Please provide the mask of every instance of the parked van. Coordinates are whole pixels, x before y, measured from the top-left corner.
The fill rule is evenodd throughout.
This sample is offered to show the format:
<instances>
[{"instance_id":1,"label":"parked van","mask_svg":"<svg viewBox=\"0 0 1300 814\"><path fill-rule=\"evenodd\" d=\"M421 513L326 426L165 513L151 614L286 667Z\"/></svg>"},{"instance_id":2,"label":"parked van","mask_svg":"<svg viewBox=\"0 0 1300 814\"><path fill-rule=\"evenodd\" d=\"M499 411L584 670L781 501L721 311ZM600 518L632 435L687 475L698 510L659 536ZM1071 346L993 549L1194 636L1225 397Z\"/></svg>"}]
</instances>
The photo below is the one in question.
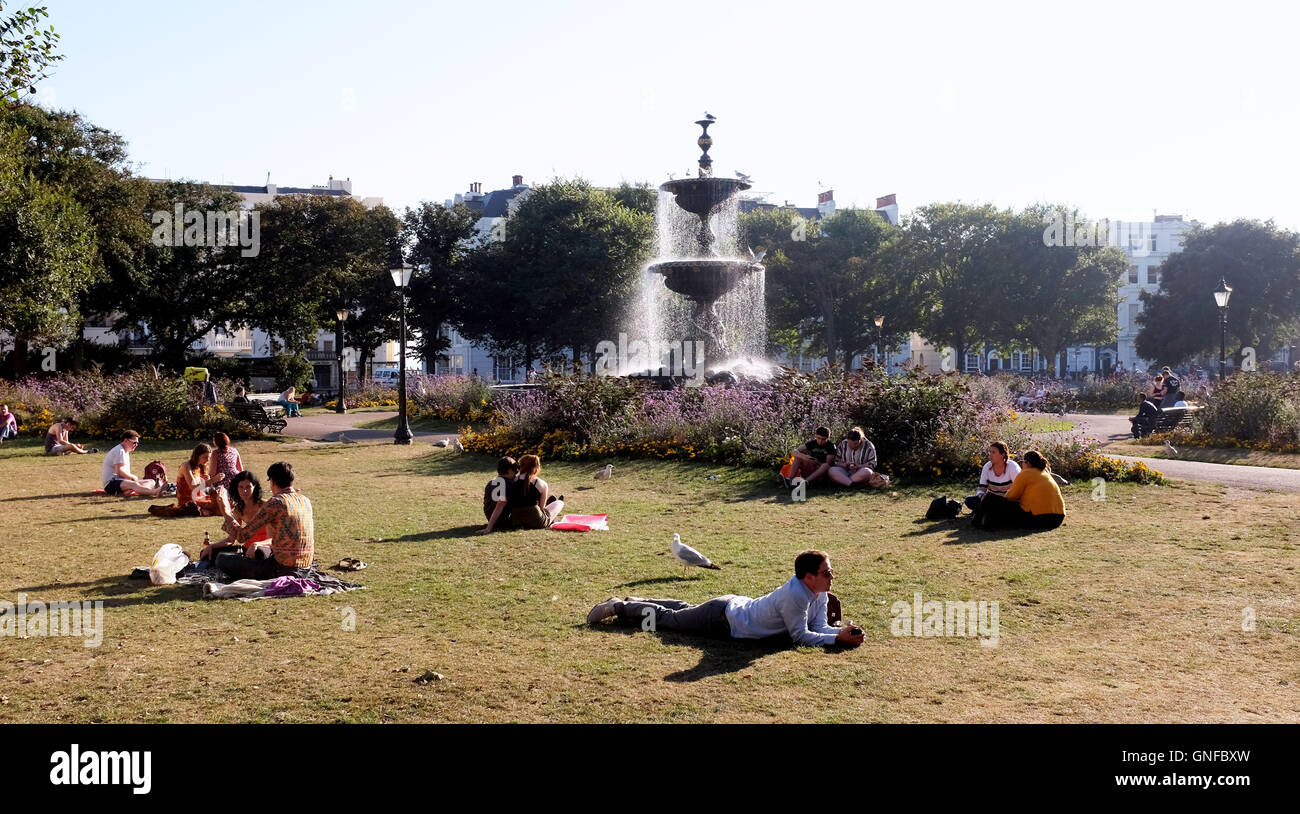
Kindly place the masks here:
<instances>
[{"instance_id":1,"label":"parked van","mask_svg":"<svg viewBox=\"0 0 1300 814\"><path fill-rule=\"evenodd\" d=\"M372 379L375 382L387 386L396 388L400 380L400 371L397 369L376 369L373 374Z\"/></svg>"}]
</instances>

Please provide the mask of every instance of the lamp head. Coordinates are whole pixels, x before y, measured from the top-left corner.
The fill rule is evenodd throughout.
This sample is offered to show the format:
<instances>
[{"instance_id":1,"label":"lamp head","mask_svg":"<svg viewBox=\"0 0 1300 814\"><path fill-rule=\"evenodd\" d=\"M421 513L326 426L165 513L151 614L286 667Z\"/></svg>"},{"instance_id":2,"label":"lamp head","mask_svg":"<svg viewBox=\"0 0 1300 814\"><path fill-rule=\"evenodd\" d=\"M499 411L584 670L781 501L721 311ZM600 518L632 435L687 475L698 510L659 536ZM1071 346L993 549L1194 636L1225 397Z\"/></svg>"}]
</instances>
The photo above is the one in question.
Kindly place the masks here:
<instances>
[{"instance_id":1,"label":"lamp head","mask_svg":"<svg viewBox=\"0 0 1300 814\"><path fill-rule=\"evenodd\" d=\"M883 315L877 315L874 319L874 323L877 328L882 328L885 318Z\"/></svg>"},{"instance_id":2,"label":"lamp head","mask_svg":"<svg viewBox=\"0 0 1300 814\"><path fill-rule=\"evenodd\" d=\"M1233 289L1226 284L1226 279L1221 277L1220 285L1214 292L1214 296L1217 306L1221 309L1226 308Z\"/></svg>"},{"instance_id":3,"label":"lamp head","mask_svg":"<svg viewBox=\"0 0 1300 814\"><path fill-rule=\"evenodd\" d=\"M412 271L412 267L404 263L401 267L390 269L390 273L395 285L400 288L408 287Z\"/></svg>"}]
</instances>

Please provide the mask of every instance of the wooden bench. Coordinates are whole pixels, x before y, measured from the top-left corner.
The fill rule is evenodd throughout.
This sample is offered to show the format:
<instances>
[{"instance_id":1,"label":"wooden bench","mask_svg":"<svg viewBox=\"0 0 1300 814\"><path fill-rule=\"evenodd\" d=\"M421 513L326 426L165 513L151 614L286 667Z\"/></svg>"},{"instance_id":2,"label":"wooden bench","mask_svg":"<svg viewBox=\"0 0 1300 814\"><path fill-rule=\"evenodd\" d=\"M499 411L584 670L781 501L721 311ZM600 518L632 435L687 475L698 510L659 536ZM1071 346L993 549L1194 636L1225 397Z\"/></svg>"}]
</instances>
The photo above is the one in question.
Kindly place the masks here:
<instances>
[{"instance_id":1,"label":"wooden bench","mask_svg":"<svg viewBox=\"0 0 1300 814\"><path fill-rule=\"evenodd\" d=\"M1196 406L1190 406L1183 408L1174 408L1162 409L1152 427L1139 429L1135 425L1134 432L1135 437L1145 437L1155 432L1161 433L1168 432L1181 428L1191 428L1195 414L1203 408Z\"/></svg>"},{"instance_id":2,"label":"wooden bench","mask_svg":"<svg viewBox=\"0 0 1300 814\"><path fill-rule=\"evenodd\" d=\"M228 403L225 407L231 416L252 426L260 432L271 431L280 434L287 426L286 419L277 414L269 413L263 404L255 402L247 403Z\"/></svg>"}]
</instances>

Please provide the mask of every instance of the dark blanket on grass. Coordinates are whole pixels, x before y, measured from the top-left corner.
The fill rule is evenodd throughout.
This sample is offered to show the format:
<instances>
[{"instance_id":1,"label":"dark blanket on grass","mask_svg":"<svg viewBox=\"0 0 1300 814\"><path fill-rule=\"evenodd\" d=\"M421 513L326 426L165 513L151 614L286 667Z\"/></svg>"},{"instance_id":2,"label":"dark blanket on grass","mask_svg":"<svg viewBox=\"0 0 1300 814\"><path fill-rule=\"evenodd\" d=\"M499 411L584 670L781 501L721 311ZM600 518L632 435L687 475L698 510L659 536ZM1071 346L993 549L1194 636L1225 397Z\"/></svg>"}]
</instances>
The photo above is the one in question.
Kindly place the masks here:
<instances>
[{"instance_id":1,"label":"dark blanket on grass","mask_svg":"<svg viewBox=\"0 0 1300 814\"><path fill-rule=\"evenodd\" d=\"M309 567L296 569L293 573L285 575L308 579L315 582L323 589L328 588L337 591L346 591L363 587L359 584L346 582L333 574L321 570L316 563ZM210 566L204 569L197 569L191 563L177 575L177 585L202 585L209 582L227 584L236 581L217 568Z\"/></svg>"}]
</instances>

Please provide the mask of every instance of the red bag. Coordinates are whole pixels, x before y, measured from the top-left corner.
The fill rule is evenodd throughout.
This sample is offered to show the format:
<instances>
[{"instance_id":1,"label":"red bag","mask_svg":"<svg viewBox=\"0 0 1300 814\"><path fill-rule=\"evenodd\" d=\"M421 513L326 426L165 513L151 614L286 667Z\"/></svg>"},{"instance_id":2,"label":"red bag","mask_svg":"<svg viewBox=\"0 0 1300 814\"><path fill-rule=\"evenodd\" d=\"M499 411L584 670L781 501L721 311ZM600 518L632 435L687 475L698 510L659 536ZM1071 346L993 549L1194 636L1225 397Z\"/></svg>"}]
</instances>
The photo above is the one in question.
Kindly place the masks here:
<instances>
[{"instance_id":1,"label":"red bag","mask_svg":"<svg viewBox=\"0 0 1300 814\"><path fill-rule=\"evenodd\" d=\"M144 474L144 478L154 480L160 485L164 485L168 484L165 466L160 460L153 460L145 467Z\"/></svg>"}]
</instances>

